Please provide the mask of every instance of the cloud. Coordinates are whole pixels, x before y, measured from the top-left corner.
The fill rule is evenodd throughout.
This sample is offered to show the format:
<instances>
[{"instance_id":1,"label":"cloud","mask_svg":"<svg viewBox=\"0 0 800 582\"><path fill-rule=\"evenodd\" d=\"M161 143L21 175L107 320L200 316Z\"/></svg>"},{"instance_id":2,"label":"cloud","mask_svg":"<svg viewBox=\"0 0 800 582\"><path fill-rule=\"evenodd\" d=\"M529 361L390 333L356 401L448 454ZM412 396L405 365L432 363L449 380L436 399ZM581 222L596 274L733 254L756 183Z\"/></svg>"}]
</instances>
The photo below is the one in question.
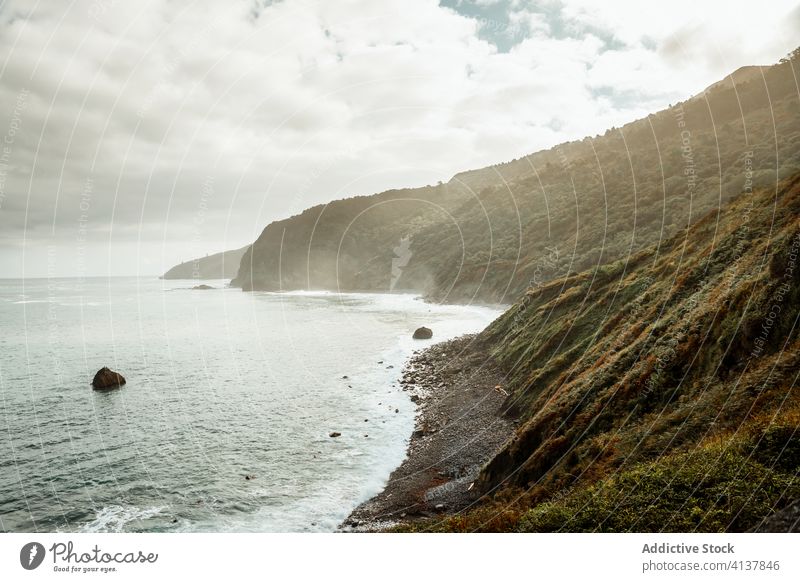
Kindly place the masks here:
<instances>
[{"instance_id":1,"label":"cloud","mask_svg":"<svg viewBox=\"0 0 800 582\"><path fill-rule=\"evenodd\" d=\"M0 7L0 103L0 139L17 123L0 184L0 269L6 275L42 275L42 256L57 249L59 274L73 274L82 226L87 224L88 274L158 273L181 259L250 243L268 222L335 198L445 180L458 171L514 158L565 140L594 134L699 91L739 65L773 62L798 44L797 10L780 1L754 18L745 12L749 4L714 6L686 2L642 10L634 2L598 3L577 0L462 2L446 7L433 0L338 2L287 0L260 6L247 1L178 3L156 0L136 4L110 0L79 0L67 6L11 1ZM25 108L13 116L21 94Z\"/></svg>"}]
</instances>

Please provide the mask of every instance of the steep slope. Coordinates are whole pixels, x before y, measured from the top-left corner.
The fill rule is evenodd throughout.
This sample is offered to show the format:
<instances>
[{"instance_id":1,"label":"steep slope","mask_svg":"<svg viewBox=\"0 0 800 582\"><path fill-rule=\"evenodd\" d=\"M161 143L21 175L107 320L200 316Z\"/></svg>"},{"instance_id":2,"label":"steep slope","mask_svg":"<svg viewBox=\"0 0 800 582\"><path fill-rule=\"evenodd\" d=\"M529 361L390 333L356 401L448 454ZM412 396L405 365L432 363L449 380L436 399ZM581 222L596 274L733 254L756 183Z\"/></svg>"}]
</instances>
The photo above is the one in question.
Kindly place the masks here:
<instances>
[{"instance_id":1,"label":"steep slope","mask_svg":"<svg viewBox=\"0 0 800 582\"><path fill-rule=\"evenodd\" d=\"M238 271L241 260L249 246L239 249L222 252L191 260L172 267L161 277L165 279L231 279L235 277Z\"/></svg>"},{"instance_id":2,"label":"steep slope","mask_svg":"<svg viewBox=\"0 0 800 582\"><path fill-rule=\"evenodd\" d=\"M742 69L688 101L596 137L572 142L504 164L459 174L446 184L421 189L392 191L373 196L337 201L268 226L244 258L234 284L246 289L322 288L348 290L415 290L439 301L512 301L529 287L635 253L680 230L741 191L747 174L755 186L766 185L800 170L800 104L797 59L773 66Z\"/></svg>"},{"instance_id":3,"label":"steep slope","mask_svg":"<svg viewBox=\"0 0 800 582\"><path fill-rule=\"evenodd\" d=\"M418 265L406 267L410 256L408 238L411 233L437 221L451 209L459 197L454 188L441 186L389 191L378 195L351 198L313 207L294 217L270 224L243 257L238 274L232 285L248 290L281 290L304 289L360 290L383 291L417 289L415 285L431 276Z\"/></svg>"},{"instance_id":4,"label":"steep slope","mask_svg":"<svg viewBox=\"0 0 800 582\"><path fill-rule=\"evenodd\" d=\"M506 370L507 410L521 422L514 437L484 469L475 485L483 496L471 512L425 527L448 530L494 530L555 531L747 530L800 496L800 392L797 387L800 352L800 173L772 188L750 191L749 182L741 195L670 239L614 262L535 287L481 335L478 350Z\"/></svg>"}]
</instances>

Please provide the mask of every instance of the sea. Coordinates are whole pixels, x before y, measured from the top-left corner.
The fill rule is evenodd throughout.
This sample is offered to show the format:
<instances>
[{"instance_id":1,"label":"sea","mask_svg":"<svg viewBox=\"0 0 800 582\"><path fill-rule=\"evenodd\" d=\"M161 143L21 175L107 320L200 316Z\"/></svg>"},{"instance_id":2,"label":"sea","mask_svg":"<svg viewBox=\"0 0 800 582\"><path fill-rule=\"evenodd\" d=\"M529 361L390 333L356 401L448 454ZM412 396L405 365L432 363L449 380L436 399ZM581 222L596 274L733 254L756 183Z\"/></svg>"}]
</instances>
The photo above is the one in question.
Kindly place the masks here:
<instances>
[{"instance_id":1,"label":"sea","mask_svg":"<svg viewBox=\"0 0 800 582\"><path fill-rule=\"evenodd\" d=\"M404 460L416 409L398 383L403 367L413 352L437 342L484 329L501 312L495 307L430 304L413 295L315 292L247 293L227 287L227 281L168 280L138 277L108 278L0 280L0 532L333 532L357 505L381 491L393 469ZM99 392L90 385L95 372L105 366L124 374L126 386ZM412 332L423 324L434 331L432 340L412 340ZM201 283L214 288L194 290Z\"/></svg>"}]
</instances>

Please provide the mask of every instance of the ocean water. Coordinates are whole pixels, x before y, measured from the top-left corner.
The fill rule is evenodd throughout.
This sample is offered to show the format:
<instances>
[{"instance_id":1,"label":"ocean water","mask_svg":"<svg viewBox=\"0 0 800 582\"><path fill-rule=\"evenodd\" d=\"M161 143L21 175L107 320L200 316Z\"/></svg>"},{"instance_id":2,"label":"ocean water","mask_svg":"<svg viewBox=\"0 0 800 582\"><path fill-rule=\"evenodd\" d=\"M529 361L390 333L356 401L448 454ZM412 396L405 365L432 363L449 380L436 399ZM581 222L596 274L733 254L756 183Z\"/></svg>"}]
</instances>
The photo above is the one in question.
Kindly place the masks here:
<instances>
[{"instance_id":1,"label":"ocean water","mask_svg":"<svg viewBox=\"0 0 800 582\"><path fill-rule=\"evenodd\" d=\"M410 295L306 293L268 294L225 289L223 281L204 281L215 290L191 290L199 281L166 281L144 278L0 280L0 531L333 531L355 506L379 492L392 470L402 461L414 421L414 406L397 385L404 362L414 349L483 328L500 313L487 307L430 305ZM95 372L104 365L124 374L128 385L111 391L95 391L89 386ZM434 340L414 341L410 335L420 324L434 328ZM332 430L343 436L330 439Z\"/></svg>"}]
</instances>

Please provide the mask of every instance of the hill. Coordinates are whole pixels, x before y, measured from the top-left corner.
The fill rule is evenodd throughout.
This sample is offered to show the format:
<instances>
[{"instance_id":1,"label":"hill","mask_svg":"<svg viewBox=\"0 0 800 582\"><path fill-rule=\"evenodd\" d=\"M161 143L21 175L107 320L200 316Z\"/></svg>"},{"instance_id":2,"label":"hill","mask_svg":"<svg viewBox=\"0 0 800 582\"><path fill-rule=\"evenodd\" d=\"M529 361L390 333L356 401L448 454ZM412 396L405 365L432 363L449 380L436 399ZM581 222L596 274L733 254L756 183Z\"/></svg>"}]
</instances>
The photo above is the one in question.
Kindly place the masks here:
<instances>
[{"instance_id":1,"label":"hill","mask_svg":"<svg viewBox=\"0 0 800 582\"><path fill-rule=\"evenodd\" d=\"M269 224L244 257L233 285L245 289L284 290L302 288L381 291L398 290L419 292L436 301L513 302L530 287L637 253L683 229L740 192L748 175L753 187L769 185L800 170L800 130L797 59L770 66L744 68L695 97L599 136L567 143L503 164L459 174L445 184L347 199L312 208L297 216Z\"/></svg>"},{"instance_id":2,"label":"hill","mask_svg":"<svg viewBox=\"0 0 800 582\"><path fill-rule=\"evenodd\" d=\"M222 252L184 262L169 269L161 278L165 279L231 279L235 277L238 271L241 260L249 246L239 249Z\"/></svg>"},{"instance_id":3,"label":"hill","mask_svg":"<svg viewBox=\"0 0 800 582\"><path fill-rule=\"evenodd\" d=\"M534 288L479 336L470 349L505 372L506 412L519 423L514 435L482 470L472 489L479 494L471 508L455 516L425 522L410 529L449 531L748 531L800 497L800 397L797 387L800 354L800 172L772 188L750 190L748 181L741 195L666 240L620 260L554 280Z\"/></svg>"}]
</instances>

